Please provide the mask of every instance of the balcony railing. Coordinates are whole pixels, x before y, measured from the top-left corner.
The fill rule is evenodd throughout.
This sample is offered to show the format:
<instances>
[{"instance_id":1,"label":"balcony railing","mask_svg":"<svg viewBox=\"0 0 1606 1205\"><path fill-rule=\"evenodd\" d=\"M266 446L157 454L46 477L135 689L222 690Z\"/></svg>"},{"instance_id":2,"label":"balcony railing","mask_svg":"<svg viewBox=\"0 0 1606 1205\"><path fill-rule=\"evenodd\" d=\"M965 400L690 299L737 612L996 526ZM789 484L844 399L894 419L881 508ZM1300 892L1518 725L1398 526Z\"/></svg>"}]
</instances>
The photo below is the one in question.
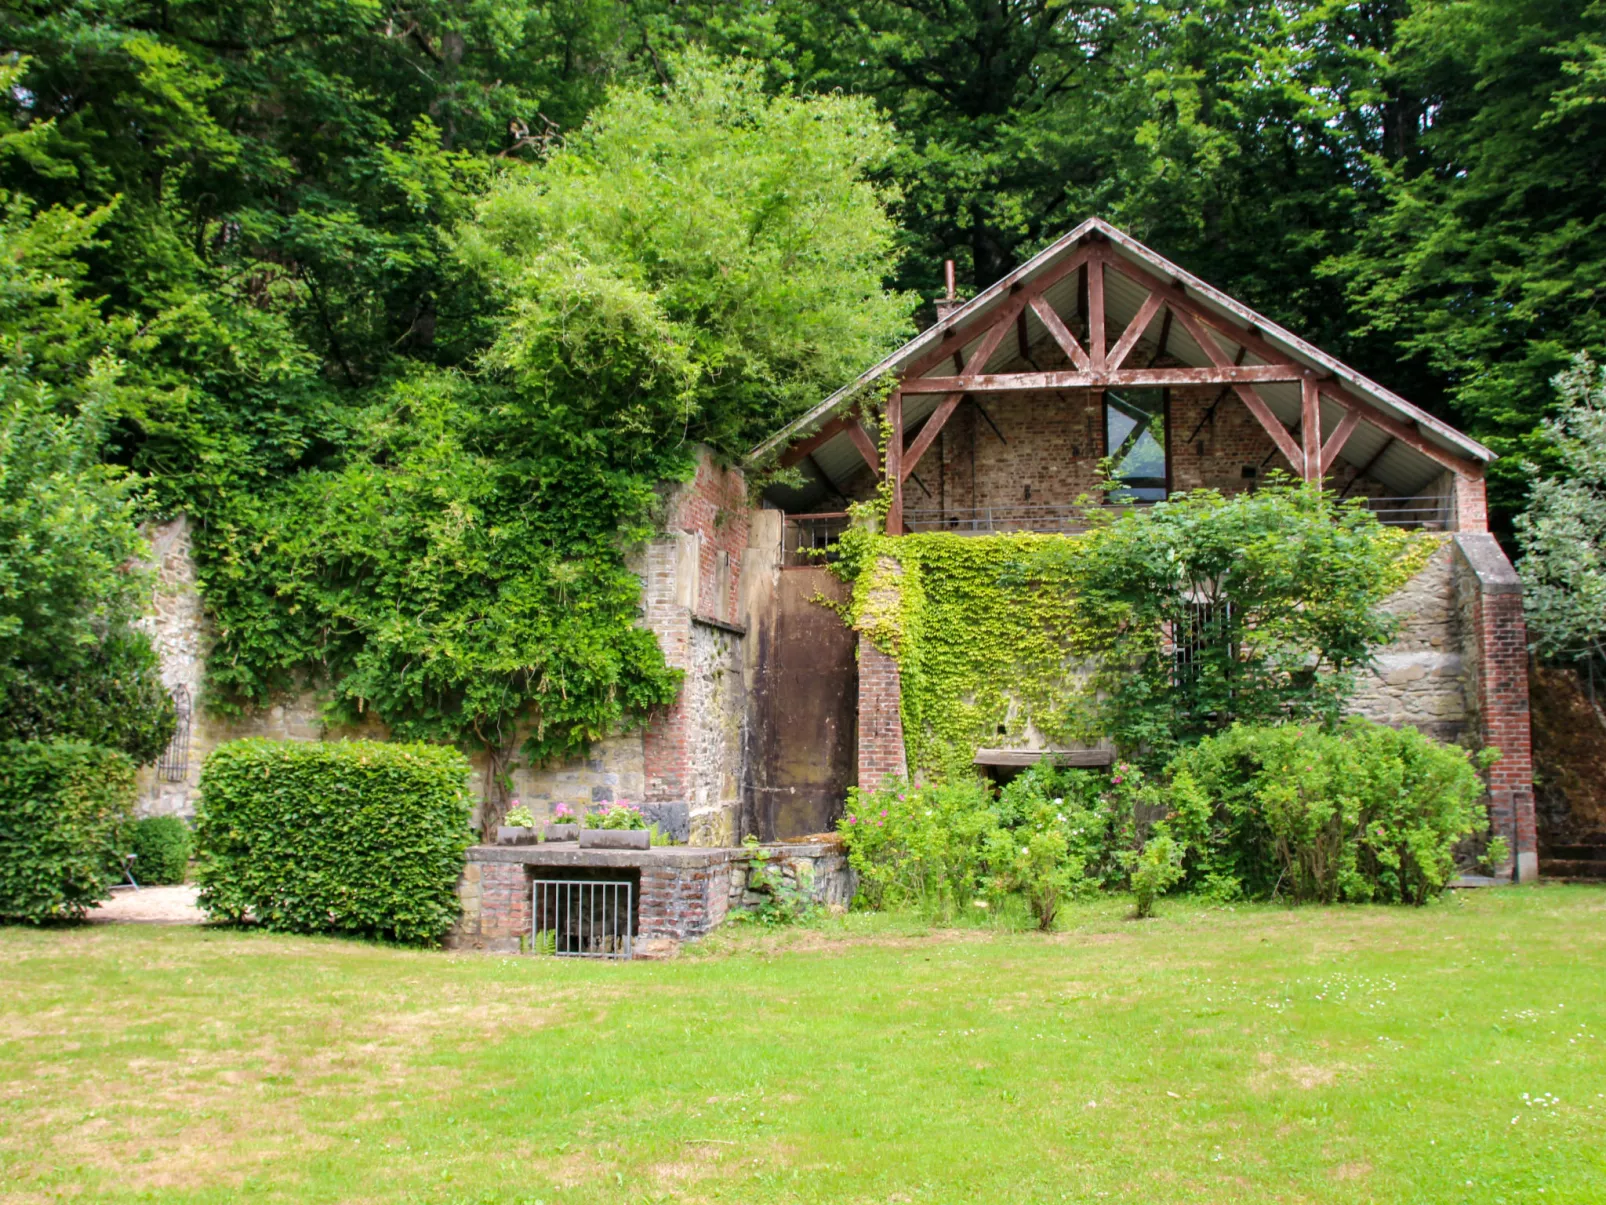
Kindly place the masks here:
<instances>
[{"instance_id":1,"label":"balcony railing","mask_svg":"<svg viewBox=\"0 0 1606 1205\"><path fill-rule=\"evenodd\" d=\"M949 532L960 535L982 535L1026 532L1075 534L1139 505L1130 503L1088 506L1062 505L1006 505L976 508L914 508L905 511L905 526L909 532ZM787 516L785 526L784 565L819 565L833 559L832 548L850 523L845 511ZM1356 500L1385 526L1450 532L1456 529L1453 499L1426 497L1364 497Z\"/></svg>"}]
</instances>

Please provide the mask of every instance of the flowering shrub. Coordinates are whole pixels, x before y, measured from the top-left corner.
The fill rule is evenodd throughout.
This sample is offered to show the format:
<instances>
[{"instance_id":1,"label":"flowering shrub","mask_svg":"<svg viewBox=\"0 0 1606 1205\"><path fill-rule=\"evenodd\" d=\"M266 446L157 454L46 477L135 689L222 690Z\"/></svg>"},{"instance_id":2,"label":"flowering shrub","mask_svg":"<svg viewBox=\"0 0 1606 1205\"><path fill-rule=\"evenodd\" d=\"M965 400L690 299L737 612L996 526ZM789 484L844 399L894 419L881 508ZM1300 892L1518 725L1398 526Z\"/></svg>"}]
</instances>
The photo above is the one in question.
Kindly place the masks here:
<instances>
[{"instance_id":1,"label":"flowering shrub","mask_svg":"<svg viewBox=\"0 0 1606 1205\"><path fill-rule=\"evenodd\" d=\"M871 907L917 904L944 915L966 905L977 895L984 851L999 825L988 790L975 780L913 787L899 782L872 793L850 788L846 812L838 826L849 849L849 861L858 875L861 898Z\"/></svg>"},{"instance_id":2,"label":"flowering shrub","mask_svg":"<svg viewBox=\"0 0 1606 1205\"><path fill-rule=\"evenodd\" d=\"M595 829L630 830L645 829L649 826L643 812L625 801L617 801L597 811L587 812L584 817L584 827Z\"/></svg>"},{"instance_id":3,"label":"flowering shrub","mask_svg":"<svg viewBox=\"0 0 1606 1205\"><path fill-rule=\"evenodd\" d=\"M557 824L581 824L583 820L583 815L581 811L567 803L560 802L554 808L552 814L552 823Z\"/></svg>"}]
</instances>

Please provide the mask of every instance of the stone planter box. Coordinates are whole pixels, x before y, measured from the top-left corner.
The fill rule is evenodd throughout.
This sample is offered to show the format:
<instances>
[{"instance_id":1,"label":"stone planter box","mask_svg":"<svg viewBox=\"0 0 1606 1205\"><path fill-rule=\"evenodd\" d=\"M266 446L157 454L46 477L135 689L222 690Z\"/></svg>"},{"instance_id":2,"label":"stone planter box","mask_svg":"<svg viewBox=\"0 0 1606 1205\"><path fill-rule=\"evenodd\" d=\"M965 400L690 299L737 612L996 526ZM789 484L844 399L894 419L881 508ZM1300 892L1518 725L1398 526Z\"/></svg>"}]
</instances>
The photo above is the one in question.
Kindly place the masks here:
<instances>
[{"instance_id":1,"label":"stone planter box","mask_svg":"<svg viewBox=\"0 0 1606 1205\"><path fill-rule=\"evenodd\" d=\"M536 828L525 826L511 826L499 825L497 829L497 845L525 845L537 843L539 839Z\"/></svg>"},{"instance_id":2,"label":"stone planter box","mask_svg":"<svg viewBox=\"0 0 1606 1205\"><path fill-rule=\"evenodd\" d=\"M646 850L650 848L650 829L581 829L579 836L580 848Z\"/></svg>"},{"instance_id":3,"label":"stone planter box","mask_svg":"<svg viewBox=\"0 0 1606 1205\"><path fill-rule=\"evenodd\" d=\"M572 841L578 839L581 829L578 824L561 824L556 823L546 825L544 831L544 840L549 842L560 841Z\"/></svg>"}]
</instances>

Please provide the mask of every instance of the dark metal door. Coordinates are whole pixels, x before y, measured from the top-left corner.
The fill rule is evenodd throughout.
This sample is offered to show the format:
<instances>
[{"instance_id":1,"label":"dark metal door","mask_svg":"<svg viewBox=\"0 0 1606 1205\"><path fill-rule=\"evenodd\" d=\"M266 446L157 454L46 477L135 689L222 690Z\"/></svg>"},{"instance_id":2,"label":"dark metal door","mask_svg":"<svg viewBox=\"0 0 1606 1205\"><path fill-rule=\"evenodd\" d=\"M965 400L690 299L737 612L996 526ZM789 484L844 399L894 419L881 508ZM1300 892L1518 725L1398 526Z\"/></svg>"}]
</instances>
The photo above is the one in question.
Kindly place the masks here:
<instances>
[{"instance_id":1,"label":"dark metal door","mask_svg":"<svg viewBox=\"0 0 1606 1205\"><path fill-rule=\"evenodd\" d=\"M842 813L847 788L856 778L857 671L856 636L831 609L814 600L821 596L845 601L849 589L825 568L791 567L780 570L779 583L767 612L757 617L749 638L758 640L750 708L746 831L767 842L832 831Z\"/></svg>"}]
</instances>

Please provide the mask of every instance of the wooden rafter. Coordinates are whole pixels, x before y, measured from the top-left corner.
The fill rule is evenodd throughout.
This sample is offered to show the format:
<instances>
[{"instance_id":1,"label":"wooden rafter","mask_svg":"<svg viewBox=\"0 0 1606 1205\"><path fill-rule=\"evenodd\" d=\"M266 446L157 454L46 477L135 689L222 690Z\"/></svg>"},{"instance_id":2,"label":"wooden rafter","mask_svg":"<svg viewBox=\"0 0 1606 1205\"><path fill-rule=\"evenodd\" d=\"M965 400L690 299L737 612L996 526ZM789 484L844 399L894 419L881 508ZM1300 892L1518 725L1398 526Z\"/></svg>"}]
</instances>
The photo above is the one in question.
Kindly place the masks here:
<instances>
[{"instance_id":1,"label":"wooden rafter","mask_svg":"<svg viewBox=\"0 0 1606 1205\"><path fill-rule=\"evenodd\" d=\"M1032 297L1029 304L1051 336L1081 372L1092 372L1092 363L1090 357L1050 304L1041 295Z\"/></svg>"},{"instance_id":2,"label":"wooden rafter","mask_svg":"<svg viewBox=\"0 0 1606 1205\"><path fill-rule=\"evenodd\" d=\"M850 438L860 452L872 472L879 478L881 474L880 458L876 442L865 429L859 418L855 415L845 429Z\"/></svg>"},{"instance_id":3,"label":"wooden rafter","mask_svg":"<svg viewBox=\"0 0 1606 1205\"><path fill-rule=\"evenodd\" d=\"M1110 353L1106 367L1107 371L1115 371L1119 369L1164 303L1162 299L1151 292Z\"/></svg>"},{"instance_id":4,"label":"wooden rafter","mask_svg":"<svg viewBox=\"0 0 1606 1205\"><path fill-rule=\"evenodd\" d=\"M1101 248L1089 261L1087 278L1088 290L1088 326L1089 354L1094 372L1107 371L1106 334L1106 314L1104 284L1104 252Z\"/></svg>"},{"instance_id":5,"label":"wooden rafter","mask_svg":"<svg viewBox=\"0 0 1606 1205\"><path fill-rule=\"evenodd\" d=\"M906 449L903 456L902 474L907 479L965 396L963 392L954 392L947 395L928 418L916 438Z\"/></svg>"},{"instance_id":6,"label":"wooden rafter","mask_svg":"<svg viewBox=\"0 0 1606 1205\"><path fill-rule=\"evenodd\" d=\"M1353 408L1347 410L1322 447L1320 454L1319 474L1323 477L1328 473L1361 419L1359 411Z\"/></svg>"}]
</instances>

